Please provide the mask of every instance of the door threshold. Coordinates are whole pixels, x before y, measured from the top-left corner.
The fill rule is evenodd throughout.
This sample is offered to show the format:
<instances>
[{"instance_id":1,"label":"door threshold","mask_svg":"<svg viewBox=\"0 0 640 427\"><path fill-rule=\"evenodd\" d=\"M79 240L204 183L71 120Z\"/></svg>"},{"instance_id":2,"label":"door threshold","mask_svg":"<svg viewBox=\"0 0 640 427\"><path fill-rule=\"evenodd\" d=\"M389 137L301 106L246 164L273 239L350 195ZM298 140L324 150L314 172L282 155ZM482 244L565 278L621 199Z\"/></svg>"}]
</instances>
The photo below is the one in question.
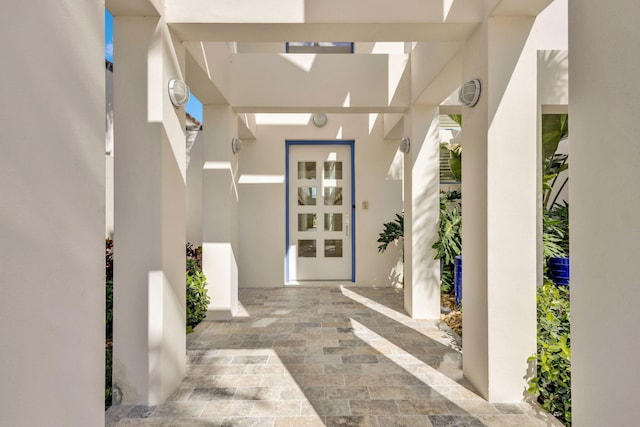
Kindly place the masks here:
<instances>
[{"instance_id":1,"label":"door threshold","mask_svg":"<svg viewBox=\"0 0 640 427\"><path fill-rule=\"evenodd\" d=\"M328 280L324 281L292 281L284 283L284 287L296 287L300 288L305 287L328 287L351 286L356 286L355 283L349 280L342 281L334 280Z\"/></svg>"}]
</instances>

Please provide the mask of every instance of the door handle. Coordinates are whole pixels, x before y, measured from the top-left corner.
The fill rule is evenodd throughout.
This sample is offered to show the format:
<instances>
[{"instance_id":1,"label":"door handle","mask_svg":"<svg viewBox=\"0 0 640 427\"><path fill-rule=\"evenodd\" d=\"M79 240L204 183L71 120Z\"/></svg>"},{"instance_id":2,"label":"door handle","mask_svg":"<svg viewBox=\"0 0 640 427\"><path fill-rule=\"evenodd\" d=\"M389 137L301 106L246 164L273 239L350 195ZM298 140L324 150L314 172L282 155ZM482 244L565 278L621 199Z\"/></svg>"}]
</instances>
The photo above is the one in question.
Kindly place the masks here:
<instances>
[{"instance_id":1,"label":"door handle","mask_svg":"<svg viewBox=\"0 0 640 427\"><path fill-rule=\"evenodd\" d=\"M348 215L346 215L346 236L349 237L350 233L350 216Z\"/></svg>"}]
</instances>

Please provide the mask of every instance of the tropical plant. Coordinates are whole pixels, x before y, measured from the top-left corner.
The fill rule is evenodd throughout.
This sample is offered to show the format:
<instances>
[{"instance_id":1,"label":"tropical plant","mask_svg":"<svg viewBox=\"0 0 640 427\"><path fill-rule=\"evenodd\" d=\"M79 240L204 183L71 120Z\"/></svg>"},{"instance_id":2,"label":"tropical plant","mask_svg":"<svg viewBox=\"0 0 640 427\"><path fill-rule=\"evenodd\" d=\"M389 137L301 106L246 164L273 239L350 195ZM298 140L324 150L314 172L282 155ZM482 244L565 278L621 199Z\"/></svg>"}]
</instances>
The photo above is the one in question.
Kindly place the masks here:
<instances>
[{"instance_id":1,"label":"tropical plant","mask_svg":"<svg viewBox=\"0 0 640 427\"><path fill-rule=\"evenodd\" d=\"M562 183L557 182L560 178L560 173L568 168L568 155L559 153L557 151L560 141L568 136L568 114L546 114L542 116L542 146L543 190L543 208L548 211L552 209L557 200L557 195L568 182L568 178L565 178ZM555 188L557 189L555 198L551 201L551 196Z\"/></svg>"},{"instance_id":2,"label":"tropical plant","mask_svg":"<svg viewBox=\"0 0 640 427\"><path fill-rule=\"evenodd\" d=\"M542 242L545 271L548 259L554 257L565 257L569 255L569 206L566 201L560 204L557 200L562 190L568 183L568 178L561 179L561 173L568 169L568 154L556 153L560 141L568 136L568 116L564 114L550 114L542 116L542 167L543 171L542 186L543 234Z\"/></svg>"},{"instance_id":3,"label":"tropical plant","mask_svg":"<svg viewBox=\"0 0 640 427\"><path fill-rule=\"evenodd\" d=\"M539 403L548 411L566 425L571 426L571 350L570 327L570 292L568 287L562 286L556 286L548 280L544 285L538 288L537 295L537 312L538 324L537 353L529 358L529 363L536 363L536 375L529 380L529 387L528 391L536 396Z\"/></svg>"},{"instance_id":4,"label":"tropical plant","mask_svg":"<svg viewBox=\"0 0 640 427\"><path fill-rule=\"evenodd\" d=\"M462 145L450 142L443 144L449 151L450 158L448 161L449 167L455 178L459 183L462 179ZM462 124L462 114L452 114L448 116L457 123L461 128Z\"/></svg>"},{"instance_id":5,"label":"tropical plant","mask_svg":"<svg viewBox=\"0 0 640 427\"><path fill-rule=\"evenodd\" d=\"M453 191L441 192L440 199L440 217L438 237L438 241L431 246L437 251L434 259L441 259L441 291L445 293L450 293L454 290L453 283L455 257L462 254L462 217L460 209L461 192L458 189Z\"/></svg>"},{"instance_id":6,"label":"tropical plant","mask_svg":"<svg viewBox=\"0 0 640 427\"><path fill-rule=\"evenodd\" d=\"M404 213L397 213L394 220L383 224L383 231L380 233L377 242L381 244L377 247L380 254L387 250L389 244L397 242L401 240L404 236Z\"/></svg>"}]
</instances>

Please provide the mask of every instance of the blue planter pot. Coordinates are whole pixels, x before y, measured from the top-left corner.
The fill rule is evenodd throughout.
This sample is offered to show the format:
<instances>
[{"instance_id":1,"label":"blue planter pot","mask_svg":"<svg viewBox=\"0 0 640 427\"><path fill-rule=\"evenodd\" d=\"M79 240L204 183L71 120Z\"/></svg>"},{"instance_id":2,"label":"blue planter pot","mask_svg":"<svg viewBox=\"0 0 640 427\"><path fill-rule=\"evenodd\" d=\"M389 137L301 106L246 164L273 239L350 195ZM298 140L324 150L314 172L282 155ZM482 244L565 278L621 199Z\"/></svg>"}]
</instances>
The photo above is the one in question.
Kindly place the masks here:
<instances>
[{"instance_id":1,"label":"blue planter pot","mask_svg":"<svg viewBox=\"0 0 640 427\"><path fill-rule=\"evenodd\" d=\"M462 299L462 256L461 255L454 257L454 290L456 302L459 305Z\"/></svg>"},{"instance_id":2,"label":"blue planter pot","mask_svg":"<svg viewBox=\"0 0 640 427\"><path fill-rule=\"evenodd\" d=\"M547 265L548 269L548 273L553 282L557 285L568 286L570 279L570 257L562 257L560 258L549 258Z\"/></svg>"}]
</instances>

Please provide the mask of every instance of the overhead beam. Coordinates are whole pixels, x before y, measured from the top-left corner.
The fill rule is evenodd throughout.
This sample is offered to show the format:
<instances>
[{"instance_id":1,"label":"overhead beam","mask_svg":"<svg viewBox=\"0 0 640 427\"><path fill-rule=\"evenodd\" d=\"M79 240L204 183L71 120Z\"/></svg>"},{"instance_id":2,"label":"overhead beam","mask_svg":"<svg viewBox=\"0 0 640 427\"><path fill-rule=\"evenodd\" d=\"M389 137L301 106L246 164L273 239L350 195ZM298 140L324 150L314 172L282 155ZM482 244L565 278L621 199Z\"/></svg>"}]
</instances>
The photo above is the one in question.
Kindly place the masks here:
<instances>
[{"instance_id":1,"label":"overhead beam","mask_svg":"<svg viewBox=\"0 0 640 427\"><path fill-rule=\"evenodd\" d=\"M413 101L414 104L433 105L440 105L448 99L452 92L462 84L462 65L463 57L461 52L458 52L451 60L440 69L438 74L430 81Z\"/></svg>"},{"instance_id":2,"label":"overhead beam","mask_svg":"<svg viewBox=\"0 0 640 427\"><path fill-rule=\"evenodd\" d=\"M536 16L555 0L501 0L494 9L490 16Z\"/></svg>"},{"instance_id":3,"label":"overhead beam","mask_svg":"<svg viewBox=\"0 0 640 427\"><path fill-rule=\"evenodd\" d=\"M159 16L161 15L160 11L163 10L160 0L105 0L105 8L114 16Z\"/></svg>"},{"instance_id":4,"label":"overhead beam","mask_svg":"<svg viewBox=\"0 0 640 427\"><path fill-rule=\"evenodd\" d=\"M357 23L284 23L277 24L243 23L199 23L169 22L169 26L182 41L226 42L228 41L251 42L259 41L264 42L311 41L344 41L367 42L385 41L392 42L417 41L438 41L443 42L464 41L475 31L479 24L478 22L457 23L377 23L373 24Z\"/></svg>"},{"instance_id":5,"label":"overhead beam","mask_svg":"<svg viewBox=\"0 0 640 427\"><path fill-rule=\"evenodd\" d=\"M204 104L227 104L229 103L210 79L206 71L202 69L202 68L189 49L186 49L186 58L185 63L186 77L186 81L194 95Z\"/></svg>"},{"instance_id":6,"label":"overhead beam","mask_svg":"<svg viewBox=\"0 0 640 427\"><path fill-rule=\"evenodd\" d=\"M246 0L242 1L216 0L165 0L167 18L169 22L212 23L346 23L350 24L371 23L400 23L404 24L420 22L432 23L455 22L480 22L484 14L484 3L477 0L395 0L391 8L387 0L324 0L320 1L298 0Z\"/></svg>"}]
</instances>

